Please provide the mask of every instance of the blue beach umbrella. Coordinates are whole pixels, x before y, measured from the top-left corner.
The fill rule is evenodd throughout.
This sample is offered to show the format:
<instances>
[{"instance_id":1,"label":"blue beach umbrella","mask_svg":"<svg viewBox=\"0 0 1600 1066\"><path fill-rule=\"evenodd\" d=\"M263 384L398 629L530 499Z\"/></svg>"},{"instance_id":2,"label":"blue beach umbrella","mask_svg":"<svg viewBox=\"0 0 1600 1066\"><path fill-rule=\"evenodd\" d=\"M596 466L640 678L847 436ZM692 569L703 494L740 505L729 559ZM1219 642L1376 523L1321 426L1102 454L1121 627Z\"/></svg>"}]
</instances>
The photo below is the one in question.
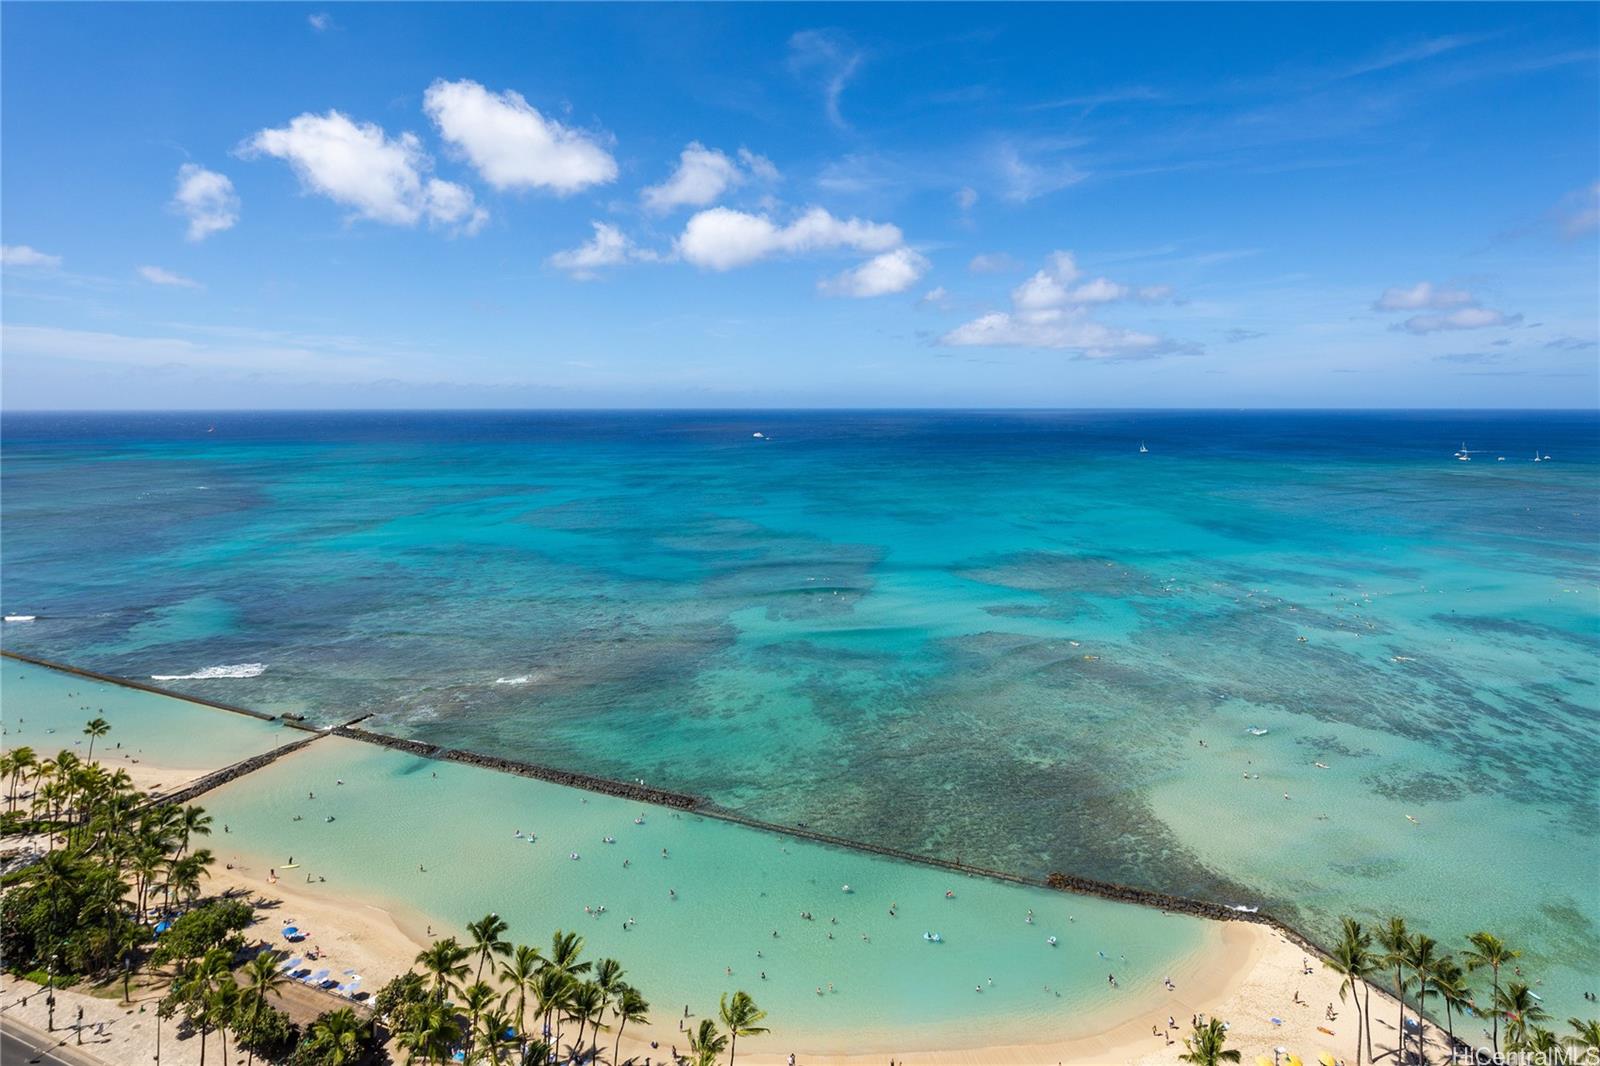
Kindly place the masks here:
<instances>
[{"instance_id":1,"label":"blue beach umbrella","mask_svg":"<svg viewBox=\"0 0 1600 1066\"><path fill-rule=\"evenodd\" d=\"M285 939L289 939L299 934L299 929L295 926L287 926L282 931L282 935Z\"/></svg>"},{"instance_id":2,"label":"blue beach umbrella","mask_svg":"<svg viewBox=\"0 0 1600 1066\"><path fill-rule=\"evenodd\" d=\"M173 923L169 920L163 920L156 925L153 930L154 935L159 935L171 928Z\"/></svg>"}]
</instances>

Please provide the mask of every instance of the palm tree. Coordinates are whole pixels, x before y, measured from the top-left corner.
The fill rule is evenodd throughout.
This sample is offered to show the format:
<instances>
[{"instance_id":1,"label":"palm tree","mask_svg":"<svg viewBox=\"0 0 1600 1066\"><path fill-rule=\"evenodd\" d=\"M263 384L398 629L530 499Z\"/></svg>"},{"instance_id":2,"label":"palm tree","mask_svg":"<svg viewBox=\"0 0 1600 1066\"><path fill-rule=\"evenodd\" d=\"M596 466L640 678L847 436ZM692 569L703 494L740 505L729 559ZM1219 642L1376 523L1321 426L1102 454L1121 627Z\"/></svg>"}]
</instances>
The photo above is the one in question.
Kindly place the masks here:
<instances>
[{"instance_id":1,"label":"palm tree","mask_svg":"<svg viewBox=\"0 0 1600 1066\"><path fill-rule=\"evenodd\" d=\"M693 1066L715 1066L720 1054L727 1046L727 1039L723 1037L712 1019L702 1018L697 1028L689 1032L689 1042Z\"/></svg>"},{"instance_id":2,"label":"palm tree","mask_svg":"<svg viewBox=\"0 0 1600 1066\"><path fill-rule=\"evenodd\" d=\"M1520 1046L1525 1042L1530 1024L1545 1019L1548 1014L1533 995L1528 985L1519 980L1496 992L1494 1015L1497 1019L1503 1017L1508 1021L1506 1026L1508 1046Z\"/></svg>"},{"instance_id":3,"label":"palm tree","mask_svg":"<svg viewBox=\"0 0 1600 1066\"><path fill-rule=\"evenodd\" d=\"M1574 1035L1564 1039L1564 1043L1570 1048L1580 1053L1578 1057L1593 1061L1600 1058L1600 1021L1592 1020L1583 1020L1575 1017L1568 1019L1568 1025L1574 1030Z\"/></svg>"},{"instance_id":4,"label":"palm tree","mask_svg":"<svg viewBox=\"0 0 1600 1066\"><path fill-rule=\"evenodd\" d=\"M484 965L494 955L509 955L512 945L501 938L510 926L496 914L492 913L477 921L468 924L467 931L471 941L471 950L478 960L475 980L481 980Z\"/></svg>"},{"instance_id":5,"label":"palm tree","mask_svg":"<svg viewBox=\"0 0 1600 1066\"><path fill-rule=\"evenodd\" d=\"M1447 955L1438 961L1433 976L1434 983L1447 1011L1447 1031L1449 1046L1454 1050L1455 1044L1453 1032L1453 1011L1468 1005L1470 995L1465 972L1454 960L1451 956Z\"/></svg>"},{"instance_id":6,"label":"palm tree","mask_svg":"<svg viewBox=\"0 0 1600 1066\"><path fill-rule=\"evenodd\" d=\"M470 955L470 950L460 945L453 936L436 941L417 955L415 962L432 978L433 992L436 998L442 1001L452 986L467 973L465 961Z\"/></svg>"},{"instance_id":7,"label":"palm tree","mask_svg":"<svg viewBox=\"0 0 1600 1066\"><path fill-rule=\"evenodd\" d=\"M363 1024L351 1008L343 1008L321 1015L311 1026L308 1035L311 1045L319 1054L317 1061L325 1066L346 1066L357 1061L362 1053Z\"/></svg>"},{"instance_id":8,"label":"palm tree","mask_svg":"<svg viewBox=\"0 0 1600 1066\"><path fill-rule=\"evenodd\" d=\"M1535 1026L1523 1035L1519 1043L1519 1050L1534 1053L1536 1061L1553 1066L1562 1066L1567 1060L1562 1043L1551 1030Z\"/></svg>"},{"instance_id":9,"label":"palm tree","mask_svg":"<svg viewBox=\"0 0 1600 1066\"><path fill-rule=\"evenodd\" d=\"M558 930L552 935L552 948L547 958L547 968L569 979L565 982L555 1002L559 1003L571 995L578 981L578 975L587 972L591 967L591 962L578 962L584 943L583 938L575 933ZM561 1012L556 1011L555 1043L559 1046L560 1034ZM546 1010L547 1019L550 1011Z\"/></svg>"},{"instance_id":10,"label":"palm tree","mask_svg":"<svg viewBox=\"0 0 1600 1066\"><path fill-rule=\"evenodd\" d=\"M83 734L90 738L88 753L88 761L92 766L94 742L98 738L104 736L110 731L111 725L102 717L97 716L89 721L82 730Z\"/></svg>"},{"instance_id":11,"label":"palm tree","mask_svg":"<svg viewBox=\"0 0 1600 1066\"><path fill-rule=\"evenodd\" d=\"M1184 1043L1188 1051L1178 1056L1180 1060L1190 1063L1194 1066L1218 1066L1225 1062L1239 1062L1242 1054L1236 1049L1225 1048L1227 1033L1219 1019L1211 1018L1204 1025L1196 1024L1190 1036L1184 1038Z\"/></svg>"},{"instance_id":12,"label":"palm tree","mask_svg":"<svg viewBox=\"0 0 1600 1066\"><path fill-rule=\"evenodd\" d=\"M468 1020L467 1033L469 1040L477 1032L479 1018L489 1010L495 999L494 991L486 982L476 981L462 990L462 1004L466 1011Z\"/></svg>"},{"instance_id":13,"label":"palm tree","mask_svg":"<svg viewBox=\"0 0 1600 1066\"><path fill-rule=\"evenodd\" d=\"M538 1004L542 1026L542 1035L551 1035L550 1022L553 1014L558 1020L576 982L574 978L548 963L539 973L533 989Z\"/></svg>"},{"instance_id":14,"label":"palm tree","mask_svg":"<svg viewBox=\"0 0 1600 1066\"><path fill-rule=\"evenodd\" d=\"M271 951L263 951L252 958L245 968L247 983L247 1000L252 1018L257 1018L264 1007L266 997L269 993L281 998L281 989L288 981L288 975L279 969L280 957ZM247 1057L247 1064L253 1061L253 1046Z\"/></svg>"},{"instance_id":15,"label":"palm tree","mask_svg":"<svg viewBox=\"0 0 1600 1066\"><path fill-rule=\"evenodd\" d=\"M730 1066L733 1064L737 1037L741 1035L756 1035L767 1032L767 1028L758 1025L766 1016L766 1012L759 1009L747 992L736 991L731 999L725 994L721 999L719 1009L721 1020L730 1033Z\"/></svg>"},{"instance_id":16,"label":"palm tree","mask_svg":"<svg viewBox=\"0 0 1600 1066\"><path fill-rule=\"evenodd\" d=\"M1435 952L1437 945L1432 938L1420 933L1409 938L1405 951L1406 963L1412 970L1418 986L1417 1000L1418 1046L1419 1058L1425 1058L1425 1036L1426 1016L1423 1009L1428 991L1428 986L1439 960ZM1402 1030L1401 1039L1403 1049L1405 1036Z\"/></svg>"},{"instance_id":17,"label":"palm tree","mask_svg":"<svg viewBox=\"0 0 1600 1066\"><path fill-rule=\"evenodd\" d=\"M526 945L517 945L509 960L501 964L500 977L509 986L502 1003L508 1002L513 994L516 998L515 1026L522 1058L526 1058L525 1008L528 993L534 989L543 960L537 949Z\"/></svg>"},{"instance_id":18,"label":"palm tree","mask_svg":"<svg viewBox=\"0 0 1600 1066\"><path fill-rule=\"evenodd\" d=\"M1488 966L1492 973L1492 1001L1498 1003L1500 996L1498 974L1501 967L1521 956L1520 950L1513 950L1500 938L1486 931L1479 931L1468 938L1472 948L1464 953L1469 972ZM1495 1014L1493 1025L1493 1050L1499 1052L1499 1015Z\"/></svg>"},{"instance_id":19,"label":"palm tree","mask_svg":"<svg viewBox=\"0 0 1600 1066\"><path fill-rule=\"evenodd\" d=\"M1341 1002L1344 1002L1347 990L1355 1001L1356 1023L1356 1065L1360 1066L1362 1059L1362 1043L1363 1023L1358 988L1372 968L1373 962L1369 949L1372 937L1354 920L1346 916L1342 921L1342 933L1330 956L1323 960L1323 964L1337 973L1342 979L1338 990Z\"/></svg>"},{"instance_id":20,"label":"palm tree","mask_svg":"<svg viewBox=\"0 0 1600 1066\"><path fill-rule=\"evenodd\" d=\"M406 1013L397 1036L400 1046L407 1049L409 1062L420 1055L424 1063L436 1061L442 1062L449 1056L451 1048L462 1038L461 1028L456 1018L454 1005L436 997L423 1002L412 1004Z\"/></svg>"},{"instance_id":21,"label":"palm tree","mask_svg":"<svg viewBox=\"0 0 1600 1066\"><path fill-rule=\"evenodd\" d=\"M624 970L618 961L611 958L604 958L596 964L593 981L600 993L599 1017L602 1021L606 1009L612 1005L614 999L624 984ZM597 1021L595 1029L596 1053L600 1026Z\"/></svg>"},{"instance_id":22,"label":"palm tree","mask_svg":"<svg viewBox=\"0 0 1600 1066\"><path fill-rule=\"evenodd\" d=\"M620 1041L624 1027L630 1020L642 1025L648 1021L647 1015L649 1004L636 989L629 985L623 984L618 991L616 1005L619 1022L613 1056L614 1063L620 1054Z\"/></svg>"},{"instance_id":23,"label":"palm tree","mask_svg":"<svg viewBox=\"0 0 1600 1066\"><path fill-rule=\"evenodd\" d=\"M6 774L10 780L8 795L8 810L14 810L20 780L38 766L37 755L30 746L19 746L8 754L7 759Z\"/></svg>"},{"instance_id":24,"label":"palm tree","mask_svg":"<svg viewBox=\"0 0 1600 1066\"><path fill-rule=\"evenodd\" d=\"M192 835L210 836L212 819L200 806L184 806L177 816L175 828L182 834L182 844L178 852L179 857L188 851Z\"/></svg>"},{"instance_id":25,"label":"palm tree","mask_svg":"<svg viewBox=\"0 0 1600 1066\"><path fill-rule=\"evenodd\" d=\"M579 984L574 990L569 1002L569 1007L573 1016L579 1023L579 1029L573 1045L581 1053L583 1034L588 1023L593 1020L598 1024L598 1016L604 1009L604 995L594 981L587 981Z\"/></svg>"},{"instance_id":26,"label":"palm tree","mask_svg":"<svg viewBox=\"0 0 1600 1066\"><path fill-rule=\"evenodd\" d=\"M1400 1016L1397 1030L1402 1050L1404 1048L1405 1036L1404 1024L1405 1010L1403 970L1410 945L1410 935L1403 918L1394 916L1377 929L1375 936L1386 954L1374 961L1380 966L1394 966L1395 978L1395 994L1399 1005Z\"/></svg>"},{"instance_id":27,"label":"palm tree","mask_svg":"<svg viewBox=\"0 0 1600 1066\"><path fill-rule=\"evenodd\" d=\"M515 1044L516 1040L505 1037L507 1030L512 1028L510 1017L502 1010L497 1009L485 1012L481 1017L479 1028L475 1040L475 1051L482 1061L497 1065L500 1061L502 1050Z\"/></svg>"}]
</instances>

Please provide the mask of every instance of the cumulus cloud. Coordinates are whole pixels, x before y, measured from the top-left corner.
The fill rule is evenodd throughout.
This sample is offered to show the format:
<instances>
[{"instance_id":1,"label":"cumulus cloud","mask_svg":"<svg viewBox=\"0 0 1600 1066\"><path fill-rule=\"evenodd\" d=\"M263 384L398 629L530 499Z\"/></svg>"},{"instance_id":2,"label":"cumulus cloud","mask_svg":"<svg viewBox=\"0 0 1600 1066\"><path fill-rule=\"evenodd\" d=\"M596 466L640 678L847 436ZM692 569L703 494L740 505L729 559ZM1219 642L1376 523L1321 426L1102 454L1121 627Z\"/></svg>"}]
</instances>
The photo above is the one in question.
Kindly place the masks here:
<instances>
[{"instance_id":1,"label":"cumulus cloud","mask_svg":"<svg viewBox=\"0 0 1600 1066\"><path fill-rule=\"evenodd\" d=\"M777 168L766 158L743 148L739 150L737 162L721 151L707 148L698 142L692 142L681 151L678 167L665 182L644 189L642 195L645 206L652 211L664 213L681 206L705 206L714 202L730 188L743 184L749 175L764 181L777 180Z\"/></svg>"},{"instance_id":2,"label":"cumulus cloud","mask_svg":"<svg viewBox=\"0 0 1600 1066\"><path fill-rule=\"evenodd\" d=\"M617 227L603 222L596 221L592 223L594 231L592 238L578 247L554 253L546 261L548 265L567 272L576 278L586 280L594 278L601 268L622 265L631 261L647 261L659 258L656 254L639 248Z\"/></svg>"},{"instance_id":3,"label":"cumulus cloud","mask_svg":"<svg viewBox=\"0 0 1600 1066\"><path fill-rule=\"evenodd\" d=\"M902 232L892 224L870 222L855 218L840 220L821 207L813 207L787 225L778 225L770 217L719 207L698 212L690 218L676 243L677 252L687 261L702 268L724 271L776 255L846 248L868 253L880 253L896 249L902 242Z\"/></svg>"},{"instance_id":4,"label":"cumulus cloud","mask_svg":"<svg viewBox=\"0 0 1600 1066\"><path fill-rule=\"evenodd\" d=\"M963 186L955 195L955 200L958 206L964 211L969 210L975 206L980 198L978 192L970 186Z\"/></svg>"},{"instance_id":5,"label":"cumulus cloud","mask_svg":"<svg viewBox=\"0 0 1600 1066\"><path fill-rule=\"evenodd\" d=\"M943 310L948 309L951 304L951 295L945 287L939 286L926 292L918 301L920 306L931 307Z\"/></svg>"},{"instance_id":6,"label":"cumulus cloud","mask_svg":"<svg viewBox=\"0 0 1600 1066\"><path fill-rule=\"evenodd\" d=\"M351 209L356 217L394 225L412 226L423 220L470 234L478 231L487 219L487 213L475 204L472 192L463 185L425 176L433 164L416 136L408 131L392 139L375 123L358 123L335 109L322 116L305 112L283 127L261 130L240 147L246 158L265 154L289 162L305 191L326 197Z\"/></svg>"},{"instance_id":7,"label":"cumulus cloud","mask_svg":"<svg viewBox=\"0 0 1600 1066\"><path fill-rule=\"evenodd\" d=\"M1107 325L1092 318L1094 309L1116 301L1149 297L1144 294L1171 295L1165 286L1135 289L1102 277L1079 283L1081 272L1071 252L1053 252L1046 266L1011 291L1011 311L991 311L944 334L939 343L949 346L1020 347L1076 351L1086 358L1146 358L1174 350L1179 346L1155 334Z\"/></svg>"},{"instance_id":8,"label":"cumulus cloud","mask_svg":"<svg viewBox=\"0 0 1600 1066\"><path fill-rule=\"evenodd\" d=\"M27 267L53 269L61 265L62 257L41 252L27 245L0 245L0 265L12 267Z\"/></svg>"},{"instance_id":9,"label":"cumulus cloud","mask_svg":"<svg viewBox=\"0 0 1600 1066\"><path fill-rule=\"evenodd\" d=\"M1387 288L1373 306L1378 310L1438 309L1461 306L1472 303L1471 294L1463 290L1439 288L1424 280L1409 288Z\"/></svg>"},{"instance_id":10,"label":"cumulus cloud","mask_svg":"<svg viewBox=\"0 0 1600 1066\"><path fill-rule=\"evenodd\" d=\"M318 32L322 32L332 27L333 23L332 16L326 12L318 12L309 15L307 20L310 26Z\"/></svg>"},{"instance_id":11,"label":"cumulus cloud","mask_svg":"<svg viewBox=\"0 0 1600 1066\"><path fill-rule=\"evenodd\" d=\"M215 233L227 230L237 223L240 211L240 200L230 179L222 174L192 163L185 163L178 169L176 190L171 206L173 210L187 218L189 224L186 235L188 240L198 242Z\"/></svg>"},{"instance_id":12,"label":"cumulus cloud","mask_svg":"<svg viewBox=\"0 0 1600 1066\"><path fill-rule=\"evenodd\" d=\"M1449 330L1468 330L1499 326L1513 325L1521 321L1523 316L1519 314L1509 316L1500 311L1481 307L1467 307L1448 313L1413 316L1402 323L1400 327L1416 335Z\"/></svg>"},{"instance_id":13,"label":"cumulus cloud","mask_svg":"<svg viewBox=\"0 0 1600 1066\"><path fill-rule=\"evenodd\" d=\"M925 257L911 249L902 247L881 254L856 267L820 283L819 290L828 295L866 298L902 292L914 285L931 266Z\"/></svg>"},{"instance_id":14,"label":"cumulus cloud","mask_svg":"<svg viewBox=\"0 0 1600 1066\"><path fill-rule=\"evenodd\" d=\"M147 281L153 284L164 286L198 289L202 287L198 282L160 267L151 265L138 266L137 273Z\"/></svg>"},{"instance_id":15,"label":"cumulus cloud","mask_svg":"<svg viewBox=\"0 0 1600 1066\"><path fill-rule=\"evenodd\" d=\"M591 135L544 116L515 91L493 93L477 82L436 80L424 94L424 110L439 129L440 135L470 162L486 182L498 190L542 188L564 195L614 180L619 172L614 158Z\"/></svg>"}]
</instances>

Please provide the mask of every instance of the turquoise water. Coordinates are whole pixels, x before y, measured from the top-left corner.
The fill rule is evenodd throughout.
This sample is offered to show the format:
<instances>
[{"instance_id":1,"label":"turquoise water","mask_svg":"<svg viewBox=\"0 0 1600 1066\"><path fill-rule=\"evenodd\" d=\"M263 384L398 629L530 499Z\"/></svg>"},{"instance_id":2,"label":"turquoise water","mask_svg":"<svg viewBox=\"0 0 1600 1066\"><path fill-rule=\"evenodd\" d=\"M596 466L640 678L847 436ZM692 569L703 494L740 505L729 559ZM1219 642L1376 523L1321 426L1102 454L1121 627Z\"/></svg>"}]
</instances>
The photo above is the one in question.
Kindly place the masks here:
<instances>
[{"instance_id":1,"label":"turquoise water","mask_svg":"<svg viewBox=\"0 0 1600 1066\"><path fill-rule=\"evenodd\" d=\"M882 1032L884 1049L907 1050L1061 1038L1097 1031L1159 996L1163 976L1182 983L1217 933L1199 920L1093 899L956 875L471 767L434 761L329 737L205 797L207 811L255 849L259 874L292 858L300 868L279 875L326 878L305 890L339 892L349 885L451 925L442 928L460 936L466 922L496 911L511 925L511 938L543 947L556 927L580 932L589 958L616 956L652 1003L660 1039L668 1041L684 1005L699 1015L713 1010L721 994L743 987L770 1011L774 1046L803 1037L809 1051L868 1049ZM1122 989L1107 987L1113 971Z\"/></svg>"},{"instance_id":2,"label":"turquoise water","mask_svg":"<svg viewBox=\"0 0 1600 1066\"><path fill-rule=\"evenodd\" d=\"M71 750L80 758L87 758L89 744L81 729L95 716L106 719L111 732L95 741L94 759L111 769L135 769L136 764L175 771L185 780L304 738L306 734L272 722L8 660L0 660L0 720L3 724L3 747L8 750L30 745L39 759L53 758L60 750Z\"/></svg>"},{"instance_id":3,"label":"turquoise water","mask_svg":"<svg viewBox=\"0 0 1600 1066\"><path fill-rule=\"evenodd\" d=\"M696 792L761 818L1033 874L1055 869L1272 909L1323 934L1346 912L1372 917L1397 909L1447 943L1487 924L1522 946L1554 1013L1577 1013L1600 965L1600 799L1590 767L1600 761L1599 420L1594 414L461 414L6 417L4 429L4 611L40 617L2 630L8 645L134 677L261 665L258 675L172 681L187 691L330 722L374 711L373 728Z\"/></svg>"}]
</instances>

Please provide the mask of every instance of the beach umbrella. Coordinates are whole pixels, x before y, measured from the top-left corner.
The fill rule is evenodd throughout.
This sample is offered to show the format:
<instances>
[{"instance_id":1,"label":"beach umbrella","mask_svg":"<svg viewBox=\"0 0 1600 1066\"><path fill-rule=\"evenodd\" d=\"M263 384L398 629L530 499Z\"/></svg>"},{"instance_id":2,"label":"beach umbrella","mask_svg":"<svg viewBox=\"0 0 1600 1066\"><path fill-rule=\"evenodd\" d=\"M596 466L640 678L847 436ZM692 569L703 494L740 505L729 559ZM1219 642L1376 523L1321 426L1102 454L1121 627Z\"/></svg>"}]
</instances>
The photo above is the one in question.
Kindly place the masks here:
<instances>
[{"instance_id":1,"label":"beach umbrella","mask_svg":"<svg viewBox=\"0 0 1600 1066\"><path fill-rule=\"evenodd\" d=\"M1287 1066L1303 1066L1302 1062L1296 1055L1290 1054L1286 1060Z\"/></svg>"},{"instance_id":2,"label":"beach umbrella","mask_svg":"<svg viewBox=\"0 0 1600 1066\"><path fill-rule=\"evenodd\" d=\"M288 926L282 929L281 934L286 940L299 934L299 929L295 926Z\"/></svg>"},{"instance_id":3,"label":"beach umbrella","mask_svg":"<svg viewBox=\"0 0 1600 1066\"><path fill-rule=\"evenodd\" d=\"M1323 1066L1337 1066L1337 1061L1331 1053L1327 1052L1322 1052L1318 1058L1318 1062Z\"/></svg>"},{"instance_id":4,"label":"beach umbrella","mask_svg":"<svg viewBox=\"0 0 1600 1066\"><path fill-rule=\"evenodd\" d=\"M1258 1056L1256 1062L1256 1066L1273 1066L1272 1061L1265 1056Z\"/></svg>"},{"instance_id":5,"label":"beach umbrella","mask_svg":"<svg viewBox=\"0 0 1600 1066\"><path fill-rule=\"evenodd\" d=\"M154 935L159 935L171 928L173 923L169 920L163 920L156 925L153 931Z\"/></svg>"}]
</instances>

